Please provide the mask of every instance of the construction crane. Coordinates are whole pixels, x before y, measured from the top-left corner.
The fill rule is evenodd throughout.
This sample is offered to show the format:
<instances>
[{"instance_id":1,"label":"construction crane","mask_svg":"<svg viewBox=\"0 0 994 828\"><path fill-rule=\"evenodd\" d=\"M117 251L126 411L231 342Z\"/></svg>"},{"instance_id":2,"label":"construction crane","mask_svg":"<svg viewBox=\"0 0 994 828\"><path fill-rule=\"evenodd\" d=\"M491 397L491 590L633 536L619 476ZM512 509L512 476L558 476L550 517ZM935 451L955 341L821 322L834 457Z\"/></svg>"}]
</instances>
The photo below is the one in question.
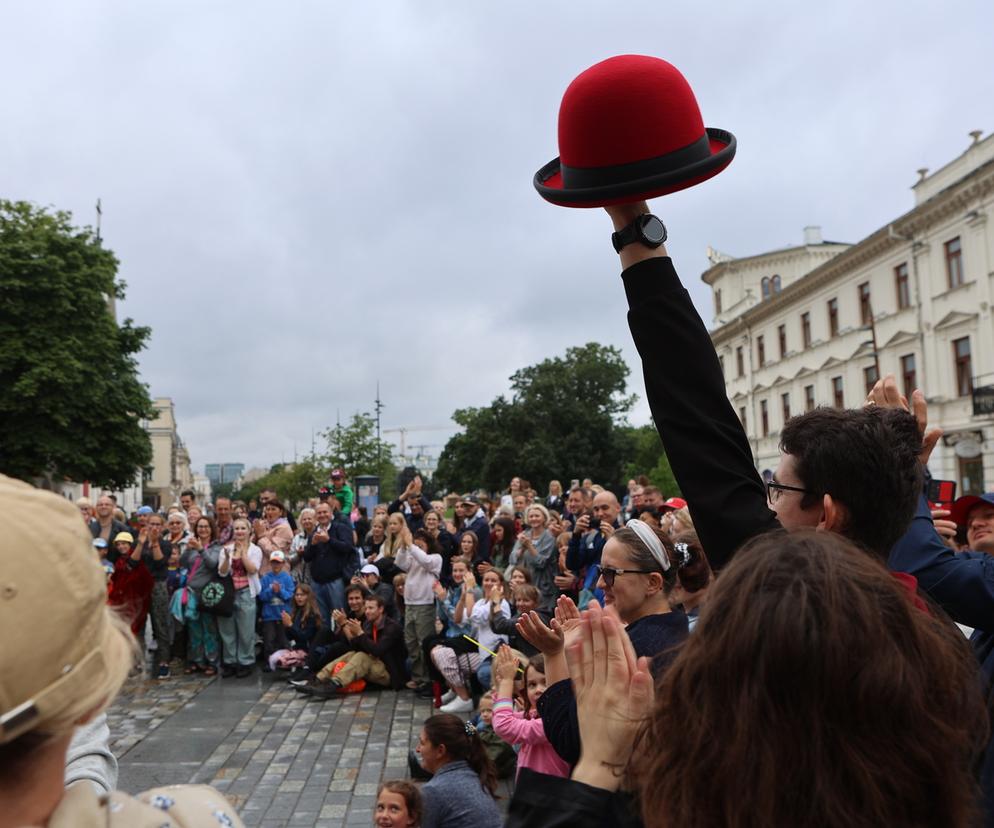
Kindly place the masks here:
<instances>
[{"instance_id":1,"label":"construction crane","mask_svg":"<svg viewBox=\"0 0 994 828\"><path fill-rule=\"evenodd\" d=\"M451 426L435 426L413 427L404 426L392 428L383 429L383 434L392 433L399 433L399 455L406 459L406 436L408 432L441 431L448 431L453 430Z\"/></svg>"}]
</instances>

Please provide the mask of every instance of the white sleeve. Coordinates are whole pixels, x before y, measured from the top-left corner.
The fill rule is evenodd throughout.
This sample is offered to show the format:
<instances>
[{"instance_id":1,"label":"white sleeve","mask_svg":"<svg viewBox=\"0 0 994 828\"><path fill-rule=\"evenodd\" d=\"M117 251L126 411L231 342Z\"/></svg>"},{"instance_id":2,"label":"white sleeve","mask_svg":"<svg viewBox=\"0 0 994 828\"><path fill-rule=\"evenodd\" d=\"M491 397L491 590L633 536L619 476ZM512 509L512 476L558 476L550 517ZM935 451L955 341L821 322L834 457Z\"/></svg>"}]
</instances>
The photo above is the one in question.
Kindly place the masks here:
<instances>
[{"instance_id":1,"label":"white sleeve","mask_svg":"<svg viewBox=\"0 0 994 828\"><path fill-rule=\"evenodd\" d=\"M66 757L64 784L68 787L79 782L89 782L100 794L109 793L117 787L118 763L109 746L110 733L106 713L102 713L89 723L77 727L73 734Z\"/></svg>"}]
</instances>

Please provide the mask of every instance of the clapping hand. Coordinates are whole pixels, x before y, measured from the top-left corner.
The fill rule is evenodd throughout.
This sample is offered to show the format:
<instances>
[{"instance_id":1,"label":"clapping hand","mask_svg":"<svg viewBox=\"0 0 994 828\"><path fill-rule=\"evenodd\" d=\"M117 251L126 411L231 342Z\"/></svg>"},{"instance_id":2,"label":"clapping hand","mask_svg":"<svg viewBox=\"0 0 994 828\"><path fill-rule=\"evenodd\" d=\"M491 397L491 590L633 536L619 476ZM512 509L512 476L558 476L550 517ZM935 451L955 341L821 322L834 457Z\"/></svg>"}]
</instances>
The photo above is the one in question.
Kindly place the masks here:
<instances>
[{"instance_id":1,"label":"clapping hand","mask_svg":"<svg viewBox=\"0 0 994 828\"><path fill-rule=\"evenodd\" d=\"M535 647L547 658L557 655L563 651L564 645L564 633L561 626L553 619L551 628L545 624L540 615L535 610L521 615L516 624L516 630L523 638Z\"/></svg>"},{"instance_id":2,"label":"clapping hand","mask_svg":"<svg viewBox=\"0 0 994 828\"><path fill-rule=\"evenodd\" d=\"M445 587L437 580L432 584L432 589L435 596L440 600L444 601L447 596L447 591Z\"/></svg>"},{"instance_id":3,"label":"clapping hand","mask_svg":"<svg viewBox=\"0 0 994 828\"><path fill-rule=\"evenodd\" d=\"M475 577L471 570L467 570L463 580L463 584L464 590L472 590L476 588L477 584Z\"/></svg>"},{"instance_id":4,"label":"clapping hand","mask_svg":"<svg viewBox=\"0 0 994 828\"><path fill-rule=\"evenodd\" d=\"M491 589L490 596L490 601L495 607L499 607L504 597L504 589L502 585L498 584Z\"/></svg>"},{"instance_id":5,"label":"clapping hand","mask_svg":"<svg viewBox=\"0 0 994 828\"><path fill-rule=\"evenodd\" d=\"M645 657L636 659L631 643L618 620L594 604L582 616L578 635L565 652L576 696L582 749L580 761L574 770L573 779L595 787L613 791L618 789L624 770L628 764L639 730L650 714L654 699L653 680Z\"/></svg>"},{"instance_id":6,"label":"clapping hand","mask_svg":"<svg viewBox=\"0 0 994 828\"><path fill-rule=\"evenodd\" d=\"M501 644L498 649L495 661L496 670L498 678L501 682L514 682L520 665L517 658L507 644Z\"/></svg>"},{"instance_id":7,"label":"clapping hand","mask_svg":"<svg viewBox=\"0 0 994 828\"><path fill-rule=\"evenodd\" d=\"M288 627L292 626L292 617L285 611L281 611L281 622L284 627Z\"/></svg>"}]
</instances>

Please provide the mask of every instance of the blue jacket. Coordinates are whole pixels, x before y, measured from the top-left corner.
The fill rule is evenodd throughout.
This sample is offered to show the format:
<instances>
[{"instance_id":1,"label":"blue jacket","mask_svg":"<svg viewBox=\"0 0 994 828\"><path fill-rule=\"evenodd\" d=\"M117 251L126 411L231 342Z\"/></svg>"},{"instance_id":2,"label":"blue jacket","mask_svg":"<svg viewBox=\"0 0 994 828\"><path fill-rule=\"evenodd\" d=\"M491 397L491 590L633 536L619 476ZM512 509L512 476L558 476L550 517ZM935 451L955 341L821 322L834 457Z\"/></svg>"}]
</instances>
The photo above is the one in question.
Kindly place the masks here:
<instances>
[{"instance_id":1,"label":"blue jacket","mask_svg":"<svg viewBox=\"0 0 994 828\"><path fill-rule=\"evenodd\" d=\"M295 589L295 584L291 575L285 569L278 574L271 572L267 573L261 577L261 587L258 599L262 605L262 621L280 621L283 610L289 611L292 607L291 603ZM278 593L273 591L274 583L279 583L280 589Z\"/></svg>"}]
</instances>

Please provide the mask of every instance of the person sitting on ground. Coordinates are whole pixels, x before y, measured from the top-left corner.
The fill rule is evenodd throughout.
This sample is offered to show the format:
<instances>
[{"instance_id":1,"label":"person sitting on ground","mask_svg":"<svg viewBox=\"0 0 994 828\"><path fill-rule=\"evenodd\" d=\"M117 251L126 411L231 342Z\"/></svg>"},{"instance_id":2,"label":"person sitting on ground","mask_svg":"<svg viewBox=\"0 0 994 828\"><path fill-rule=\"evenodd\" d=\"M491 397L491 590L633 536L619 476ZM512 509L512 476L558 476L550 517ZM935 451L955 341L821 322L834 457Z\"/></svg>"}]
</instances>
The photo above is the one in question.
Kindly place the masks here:
<instances>
[{"instance_id":1,"label":"person sitting on ground","mask_svg":"<svg viewBox=\"0 0 994 828\"><path fill-rule=\"evenodd\" d=\"M395 690L403 688L406 676L406 653L401 626L386 615L385 603L380 595L368 595L365 600L365 623L350 619L344 622L342 632L351 647L351 651L328 664L318 672L314 681L297 688L300 692L320 698L329 698L339 693L354 682L361 680L383 687L389 687Z\"/></svg>"},{"instance_id":2,"label":"person sitting on ground","mask_svg":"<svg viewBox=\"0 0 994 828\"><path fill-rule=\"evenodd\" d=\"M453 650L456 654L472 652L476 652L476 646L466 637L472 635L472 625L470 621L470 613L466 605L468 591L473 591L475 601L480 599L482 592L478 587L467 587L465 582L469 571L468 559L456 555L451 562L454 586L447 590L440 581L436 581L433 588L436 599L437 617L442 626L441 632L425 640L422 645L432 684L445 681L445 677L438 669L431 654L435 646L445 646ZM455 693L450 690L441 696L442 704L446 704L455 698ZM433 685L420 692L426 697L434 697L435 693Z\"/></svg>"},{"instance_id":3,"label":"person sitting on ground","mask_svg":"<svg viewBox=\"0 0 994 828\"><path fill-rule=\"evenodd\" d=\"M6 631L0 653L0 800L3 804L0 824L11 826L105 826L119 828L168 822L180 828L210 824L243 825L233 807L216 791L205 786L175 786L150 790L133 797L120 792L102 794L93 778L72 773L72 780L95 782L65 787L67 762L74 733L87 723L99 721L105 708L113 702L138 656L136 643L125 622L107 605L104 573L92 554L92 537L74 505L60 497L0 475L0 512L19 517L6 528L0 547L0 566L4 587L0 608L0 628ZM45 635L11 635L10 630L44 629ZM76 756L88 747L76 741Z\"/></svg>"},{"instance_id":4,"label":"person sitting on ground","mask_svg":"<svg viewBox=\"0 0 994 828\"><path fill-rule=\"evenodd\" d=\"M667 598L672 608L681 608L688 618L688 631L693 631L708 594L708 590L713 581L713 574L703 549L695 532L689 531L676 535L673 542L675 562L677 566L677 581Z\"/></svg>"},{"instance_id":5,"label":"person sitting on ground","mask_svg":"<svg viewBox=\"0 0 994 828\"><path fill-rule=\"evenodd\" d=\"M536 655L540 651L517 631L517 622L524 616L535 610L546 624L550 623L553 613L539 605L539 592L532 584L521 584L513 589L513 603L512 612L509 616L503 612L501 600L504 596L502 589L496 591L490 598L490 628L495 634L507 636L510 647L528 656Z\"/></svg>"},{"instance_id":6,"label":"person sitting on ground","mask_svg":"<svg viewBox=\"0 0 994 828\"><path fill-rule=\"evenodd\" d=\"M270 658L275 651L288 649L283 618L286 609L291 606L295 587L292 577L285 569L285 555L280 549L274 549L270 554L270 571L262 576L258 598L262 608L263 672L271 672ZM267 504L268 509L272 504Z\"/></svg>"},{"instance_id":7,"label":"person sitting on ground","mask_svg":"<svg viewBox=\"0 0 994 828\"><path fill-rule=\"evenodd\" d=\"M362 581L370 593L378 595L384 600L388 616L394 620L398 620L393 588L389 584L382 581L379 568L372 564L365 564L355 577Z\"/></svg>"},{"instance_id":8,"label":"person sitting on ground","mask_svg":"<svg viewBox=\"0 0 994 828\"><path fill-rule=\"evenodd\" d=\"M378 789L373 823L376 828L420 828L423 809L422 798L417 786L405 780L389 780L382 783Z\"/></svg>"},{"instance_id":9,"label":"person sitting on ground","mask_svg":"<svg viewBox=\"0 0 994 828\"><path fill-rule=\"evenodd\" d=\"M474 707L472 699L472 679L474 674L481 688L489 688L491 684L491 655L501 643L507 643L507 636L494 633L490 627L490 600L498 600L501 613L511 615L508 601L500 597L504 592L504 580L495 568L484 573L482 587L483 597L478 602L475 597L475 580L469 571L464 578L465 607L468 612L472 629L472 638L479 644L473 652L458 652L447 645L433 648L431 657L439 671L445 678L449 688L456 696L440 708L442 712L464 714L471 712Z\"/></svg>"},{"instance_id":10,"label":"person sitting on ground","mask_svg":"<svg viewBox=\"0 0 994 828\"><path fill-rule=\"evenodd\" d=\"M420 734L417 748L423 768L433 776L421 789L424 807L422 828L502 828L503 818L495 802L497 781L495 769L473 725L463 721L454 715L441 713L427 719Z\"/></svg>"},{"instance_id":11,"label":"person sitting on ground","mask_svg":"<svg viewBox=\"0 0 994 828\"><path fill-rule=\"evenodd\" d=\"M335 609L332 613L332 627L325 627L322 620L321 627L313 639L308 660L308 669L310 673L315 674L328 663L347 653L351 648L348 640L341 631L347 620L356 620L361 623L365 618L364 602L368 592L363 584L350 584L346 589L346 610ZM290 683L302 684L304 679Z\"/></svg>"},{"instance_id":12,"label":"person sitting on ground","mask_svg":"<svg viewBox=\"0 0 994 828\"><path fill-rule=\"evenodd\" d=\"M319 608L312 590L307 583L298 583L294 592L292 606L292 613L285 610L281 613L281 623L284 629L287 645L285 650L277 651L270 656L269 664L270 668L288 670L293 674L307 669L309 657L313 643L322 624Z\"/></svg>"},{"instance_id":13,"label":"person sitting on ground","mask_svg":"<svg viewBox=\"0 0 994 828\"><path fill-rule=\"evenodd\" d=\"M507 828L591 828L618 823L621 805L614 792L633 781L645 827L684 825L825 826L829 828L888 825L927 828L965 828L979 824L977 787L971 771L986 739L988 717L974 662L962 635L889 573L880 561L837 534L807 529L761 535L741 548L716 581L699 624L655 691L647 660L637 659L616 619L593 607L580 622L569 650L569 670L576 686L584 755L568 781L523 771L510 808Z\"/></svg>"}]
</instances>

